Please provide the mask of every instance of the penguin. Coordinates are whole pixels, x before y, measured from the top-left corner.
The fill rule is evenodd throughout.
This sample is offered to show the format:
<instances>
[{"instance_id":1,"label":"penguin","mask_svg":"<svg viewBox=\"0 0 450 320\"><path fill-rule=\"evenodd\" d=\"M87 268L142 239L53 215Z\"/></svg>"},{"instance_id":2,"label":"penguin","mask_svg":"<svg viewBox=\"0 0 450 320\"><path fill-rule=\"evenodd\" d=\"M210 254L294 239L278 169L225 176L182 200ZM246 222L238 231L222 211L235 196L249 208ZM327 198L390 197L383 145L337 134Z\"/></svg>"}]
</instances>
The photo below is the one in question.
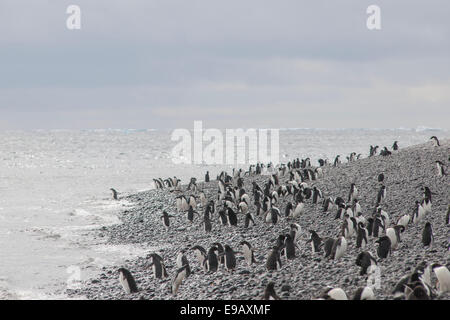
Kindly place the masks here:
<instances>
[{"instance_id":1,"label":"penguin","mask_svg":"<svg viewBox=\"0 0 450 320\"><path fill-rule=\"evenodd\" d=\"M391 242L389 237L387 236L382 236L375 242L379 244L379 245L377 249L377 254L380 259L384 259L388 257L388 256L391 252Z\"/></svg>"},{"instance_id":2,"label":"penguin","mask_svg":"<svg viewBox=\"0 0 450 320\"><path fill-rule=\"evenodd\" d=\"M386 196L386 186L382 185L377 195L377 201L376 205L377 207L382 203Z\"/></svg>"},{"instance_id":3,"label":"penguin","mask_svg":"<svg viewBox=\"0 0 450 320\"><path fill-rule=\"evenodd\" d=\"M433 236L432 227L430 223L431 222L426 222L422 234L422 242L424 246L428 246L432 247L434 238Z\"/></svg>"},{"instance_id":4,"label":"penguin","mask_svg":"<svg viewBox=\"0 0 450 320\"><path fill-rule=\"evenodd\" d=\"M223 224L221 225L228 225L228 217L225 211L226 210L222 210L218 211L219 218L221 223Z\"/></svg>"},{"instance_id":5,"label":"penguin","mask_svg":"<svg viewBox=\"0 0 450 320\"><path fill-rule=\"evenodd\" d=\"M278 217L281 217L279 209L275 207L270 208L265 214L264 221L268 223L276 224L278 220Z\"/></svg>"},{"instance_id":6,"label":"penguin","mask_svg":"<svg viewBox=\"0 0 450 320\"><path fill-rule=\"evenodd\" d=\"M209 219L209 214L206 212L205 212L203 221L202 222L202 223L204 227L204 231L207 232L211 232L212 228L212 224L210 218Z\"/></svg>"},{"instance_id":7,"label":"penguin","mask_svg":"<svg viewBox=\"0 0 450 320\"><path fill-rule=\"evenodd\" d=\"M191 273L191 271L188 260L184 254L186 251L186 249L182 249L178 254L176 260L176 264L178 268L180 268L184 266L188 266L186 268L186 277L188 277Z\"/></svg>"},{"instance_id":8,"label":"penguin","mask_svg":"<svg viewBox=\"0 0 450 320\"><path fill-rule=\"evenodd\" d=\"M330 287L326 289L325 290L321 295L319 299L328 300L348 300L348 298L344 290L340 288L332 288Z\"/></svg>"},{"instance_id":9,"label":"penguin","mask_svg":"<svg viewBox=\"0 0 450 320\"><path fill-rule=\"evenodd\" d=\"M238 221L237 216L235 211L228 207L226 210L228 217L228 224L231 226L237 226Z\"/></svg>"},{"instance_id":10,"label":"penguin","mask_svg":"<svg viewBox=\"0 0 450 320\"><path fill-rule=\"evenodd\" d=\"M352 205L352 209L351 207L353 214L353 216L359 216L362 212L361 206L356 198L355 200L354 198Z\"/></svg>"},{"instance_id":11,"label":"penguin","mask_svg":"<svg viewBox=\"0 0 450 320\"><path fill-rule=\"evenodd\" d=\"M375 265L376 267L377 263L376 260L368 251L364 251L357 255L356 264L357 266L361 267L360 274L361 275L362 275L366 274L369 267Z\"/></svg>"},{"instance_id":12,"label":"penguin","mask_svg":"<svg viewBox=\"0 0 450 320\"><path fill-rule=\"evenodd\" d=\"M253 217L251 213L252 212L247 212L245 219L245 222L244 227L247 228L250 226L250 221L254 226L255 224L255 222Z\"/></svg>"},{"instance_id":13,"label":"penguin","mask_svg":"<svg viewBox=\"0 0 450 320\"><path fill-rule=\"evenodd\" d=\"M293 206L291 202L288 202L285 209L285 217L289 217L290 216L293 214Z\"/></svg>"},{"instance_id":14,"label":"penguin","mask_svg":"<svg viewBox=\"0 0 450 320\"><path fill-rule=\"evenodd\" d=\"M176 295L183 280L186 278L188 266L186 265L185 265L180 268L178 268L174 277L171 284L171 292L174 296Z\"/></svg>"},{"instance_id":15,"label":"penguin","mask_svg":"<svg viewBox=\"0 0 450 320\"><path fill-rule=\"evenodd\" d=\"M118 200L118 195L117 191L113 188L110 188L110 190L112 193L113 198L114 200Z\"/></svg>"},{"instance_id":16,"label":"penguin","mask_svg":"<svg viewBox=\"0 0 450 320\"><path fill-rule=\"evenodd\" d=\"M163 224L166 228L168 231L170 224L169 218L174 216L169 215L165 210L164 210L161 217Z\"/></svg>"},{"instance_id":17,"label":"penguin","mask_svg":"<svg viewBox=\"0 0 450 320\"><path fill-rule=\"evenodd\" d=\"M405 229L408 224L410 220L410 216L407 214L404 215L398 220L397 225L401 225L405 227Z\"/></svg>"},{"instance_id":18,"label":"penguin","mask_svg":"<svg viewBox=\"0 0 450 320\"><path fill-rule=\"evenodd\" d=\"M189 207L187 214L187 218L190 223L193 223L194 217L194 213L198 213L196 211L195 212L193 208L190 204Z\"/></svg>"},{"instance_id":19,"label":"penguin","mask_svg":"<svg viewBox=\"0 0 450 320\"><path fill-rule=\"evenodd\" d=\"M290 260L295 258L295 251L296 245L293 240L293 238L289 235L291 234L287 234L285 235L284 250L286 259Z\"/></svg>"},{"instance_id":20,"label":"penguin","mask_svg":"<svg viewBox=\"0 0 450 320\"><path fill-rule=\"evenodd\" d=\"M207 258L207 253L205 249L201 246L199 245L193 246L191 250L193 250L195 254L200 265L201 266L203 266L205 261Z\"/></svg>"},{"instance_id":21,"label":"penguin","mask_svg":"<svg viewBox=\"0 0 450 320\"><path fill-rule=\"evenodd\" d=\"M123 268L119 268L118 270L119 274L119 280L124 289L127 294L139 292L135 281L132 275L127 269Z\"/></svg>"},{"instance_id":22,"label":"penguin","mask_svg":"<svg viewBox=\"0 0 450 320\"><path fill-rule=\"evenodd\" d=\"M429 296L427 288L424 286L422 282L418 281L411 283L405 285L405 300L430 300L430 296Z\"/></svg>"},{"instance_id":23,"label":"penguin","mask_svg":"<svg viewBox=\"0 0 450 320\"><path fill-rule=\"evenodd\" d=\"M450 291L450 271L447 269L448 268L437 263L431 265L432 270L435 274L437 278L437 282L436 286L439 295Z\"/></svg>"},{"instance_id":24,"label":"penguin","mask_svg":"<svg viewBox=\"0 0 450 320\"><path fill-rule=\"evenodd\" d=\"M274 282L269 282L266 287L262 299L265 300L281 300L281 299L276 293L274 288L275 284Z\"/></svg>"},{"instance_id":25,"label":"penguin","mask_svg":"<svg viewBox=\"0 0 450 320\"><path fill-rule=\"evenodd\" d=\"M431 141L432 139L435 147L439 147L440 145L438 138L436 136L432 136L430 139Z\"/></svg>"},{"instance_id":26,"label":"penguin","mask_svg":"<svg viewBox=\"0 0 450 320\"><path fill-rule=\"evenodd\" d=\"M212 272L216 272L218 268L219 263L218 258L215 252L216 251L218 251L218 248L214 246L212 246L208 251L207 258L204 262L204 269L207 271Z\"/></svg>"},{"instance_id":27,"label":"penguin","mask_svg":"<svg viewBox=\"0 0 450 320\"><path fill-rule=\"evenodd\" d=\"M336 260L337 260L342 257L347 249L347 241L344 236L341 236L336 239L333 245L331 253L331 259Z\"/></svg>"},{"instance_id":28,"label":"penguin","mask_svg":"<svg viewBox=\"0 0 450 320\"><path fill-rule=\"evenodd\" d=\"M353 199L357 199L358 197L358 190L355 184L356 183L352 183L350 189L349 195L348 197L348 201L349 203L353 202Z\"/></svg>"},{"instance_id":29,"label":"penguin","mask_svg":"<svg viewBox=\"0 0 450 320\"><path fill-rule=\"evenodd\" d=\"M297 243L299 237L301 233L301 229L302 230L300 225L296 223L292 223L291 225L290 223L290 235L293 240L294 243Z\"/></svg>"},{"instance_id":30,"label":"penguin","mask_svg":"<svg viewBox=\"0 0 450 320\"><path fill-rule=\"evenodd\" d=\"M205 175L205 182L210 182L210 180L209 171L207 171Z\"/></svg>"},{"instance_id":31,"label":"penguin","mask_svg":"<svg viewBox=\"0 0 450 320\"><path fill-rule=\"evenodd\" d=\"M356 242L356 247L359 248L365 248L368 242L368 237L369 235L368 230L367 230L362 222L359 222L358 225L357 237Z\"/></svg>"},{"instance_id":32,"label":"penguin","mask_svg":"<svg viewBox=\"0 0 450 320\"><path fill-rule=\"evenodd\" d=\"M321 251L322 241L322 240L314 230L309 230L309 231L311 234L310 239L305 243L310 243L311 241L311 245L312 253L317 253Z\"/></svg>"},{"instance_id":33,"label":"penguin","mask_svg":"<svg viewBox=\"0 0 450 320\"><path fill-rule=\"evenodd\" d=\"M440 161L436 161L437 171L438 169L438 175L439 177L446 176L446 173L444 167L444 163L443 163Z\"/></svg>"},{"instance_id":34,"label":"penguin","mask_svg":"<svg viewBox=\"0 0 450 320\"><path fill-rule=\"evenodd\" d=\"M403 225L396 225L396 226L386 229L386 236L388 236L391 242L391 249L394 250L397 248L399 242L401 242L400 235L400 233L404 232L405 228Z\"/></svg>"},{"instance_id":35,"label":"penguin","mask_svg":"<svg viewBox=\"0 0 450 320\"><path fill-rule=\"evenodd\" d=\"M252 246L246 241L241 241L240 244L242 246L242 250L245 260L250 267L253 263L257 263L256 262L254 255L254 252Z\"/></svg>"},{"instance_id":36,"label":"penguin","mask_svg":"<svg viewBox=\"0 0 450 320\"><path fill-rule=\"evenodd\" d=\"M335 167L339 164L341 163L339 157L340 159L340 155L337 155L334 161L334 167Z\"/></svg>"},{"instance_id":37,"label":"penguin","mask_svg":"<svg viewBox=\"0 0 450 320\"><path fill-rule=\"evenodd\" d=\"M334 245L335 239L331 238L326 238L324 242L324 245L325 257L331 257L333 245Z\"/></svg>"},{"instance_id":38,"label":"penguin","mask_svg":"<svg viewBox=\"0 0 450 320\"><path fill-rule=\"evenodd\" d=\"M380 215L383 221L383 224L384 228L390 224L390 218L389 214L380 207L378 207L376 212Z\"/></svg>"},{"instance_id":39,"label":"penguin","mask_svg":"<svg viewBox=\"0 0 450 320\"><path fill-rule=\"evenodd\" d=\"M415 204L415 208L414 212L412 216L412 221L414 224L418 224L425 216L425 210L421 204L416 199Z\"/></svg>"},{"instance_id":40,"label":"penguin","mask_svg":"<svg viewBox=\"0 0 450 320\"><path fill-rule=\"evenodd\" d=\"M238 206L239 210L239 212L244 213L242 214L246 214L248 211L248 206L246 202L247 201L241 201Z\"/></svg>"},{"instance_id":41,"label":"penguin","mask_svg":"<svg viewBox=\"0 0 450 320\"><path fill-rule=\"evenodd\" d=\"M381 215L376 215L374 219L373 220L372 226L373 226L372 232L372 236L374 237L378 237L382 229L383 231L385 226ZM370 220L369 218L368 220ZM369 223L370 225L370 222ZM369 233L370 235L370 232Z\"/></svg>"},{"instance_id":42,"label":"penguin","mask_svg":"<svg viewBox=\"0 0 450 320\"><path fill-rule=\"evenodd\" d=\"M217 248L216 250L218 253L218 260L220 265L223 265L225 261L224 260L224 248L221 243L217 242L211 244Z\"/></svg>"},{"instance_id":43,"label":"penguin","mask_svg":"<svg viewBox=\"0 0 450 320\"><path fill-rule=\"evenodd\" d=\"M398 145L398 141L394 141L394 143L392 147L393 150L396 151L399 149Z\"/></svg>"},{"instance_id":44,"label":"penguin","mask_svg":"<svg viewBox=\"0 0 450 320\"><path fill-rule=\"evenodd\" d=\"M364 287L358 288L354 295L352 300L375 300L375 296L373 291L371 287L368 286Z\"/></svg>"},{"instance_id":45,"label":"penguin","mask_svg":"<svg viewBox=\"0 0 450 320\"><path fill-rule=\"evenodd\" d=\"M272 248L272 249L268 256L266 263L266 267L268 271L276 270L280 269L282 266L280 256L279 248L276 246Z\"/></svg>"},{"instance_id":46,"label":"penguin","mask_svg":"<svg viewBox=\"0 0 450 320\"><path fill-rule=\"evenodd\" d=\"M380 173L378 176L378 182L383 182L385 177L383 173Z\"/></svg>"},{"instance_id":47,"label":"penguin","mask_svg":"<svg viewBox=\"0 0 450 320\"><path fill-rule=\"evenodd\" d=\"M323 205L323 212L325 213L329 211L333 208L334 204L333 198L329 197L328 198L324 200Z\"/></svg>"},{"instance_id":48,"label":"penguin","mask_svg":"<svg viewBox=\"0 0 450 320\"><path fill-rule=\"evenodd\" d=\"M292 214L292 218L295 219L305 212L304 206L305 207L304 203L301 201L299 202L298 202L296 207L293 213Z\"/></svg>"},{"instance_id":49,"label":"penguin","mask_svg":"<svg viewBox=\"0 0 450 320\"><path fill-rule=\"evenodd\" d=\"M155 253L154 253L149 256L152 258L152 263L151 261L150 267L152 267L155 279L161 279L169 277L163 262L163 258L157 254Z\"/></svg>"},{"instance_id":50,"label":"penguin","mask_svg":"<svg viewBox=\"0 0 450 320\"><path fill-rule=\"evenodd\" d=\"M230 272L234 271L236 267L236 260L235 253L232 248L228 245L225 245L224 248L224 261L225 269Z\"/></svg>"},{"instance_id":51,"label":"penguin","mask_svg":"<svg viewBox=\"0 0 450 320\"><path fill-rule=\"evenodd\" d=\"M313 189L313 198L312 202L313 204L317 204L318 200L318 198L323 198L322 192L318 188L314 186Z\"/></svg>"}]
</instances>

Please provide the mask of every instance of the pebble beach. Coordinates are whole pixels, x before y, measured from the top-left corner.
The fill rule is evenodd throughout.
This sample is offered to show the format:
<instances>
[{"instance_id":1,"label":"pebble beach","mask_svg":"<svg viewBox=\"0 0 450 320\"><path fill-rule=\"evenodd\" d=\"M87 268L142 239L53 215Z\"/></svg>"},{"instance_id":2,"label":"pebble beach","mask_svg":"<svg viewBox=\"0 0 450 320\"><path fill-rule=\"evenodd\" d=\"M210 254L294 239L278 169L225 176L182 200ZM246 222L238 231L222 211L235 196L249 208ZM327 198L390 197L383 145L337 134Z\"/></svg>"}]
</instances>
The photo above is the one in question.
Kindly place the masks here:
<instances>
[{"instance_id":1,"label":"pebble beach","mask_svg":"<svg viewBox=\"0 0 450 320\"><path fill-rule=\"evenodd\" d=\"M348 238L348 247L343 257L337 260L326 258L323 253L313 253L307 241L310 235L309 230L315 230L321 238L338 236L341 229L341 220L335 220L336 209L324 212L321 199L314 205L310 199L305 201L305 212L294 220L284 217L284 209L289 201L294 202L291 195L281 196L277 205L283 215L275 225L264 222L262 216L255 214L256 209L253 203L252 181L263 187L270 175L243 176L244 187L251 200L248 211L252 212L257 224L244 228L244 215L238 213L238 226L221 225L217 211L220 207L217 203L218 182L213 177L209 183L203 182L203 177L196 177L199 189L203 190L209 200L216 200L216 213L212 215L212 232L205 232L201 224L203 209L198 207L193 224L188 221L185 213L177 212L175 197L180 194L190 195L193 191L187 191L187 181L182 181L181 193L169 192L169 188L152 190L123 196L125 200L134 203L132 207L120 213L121 224L105 226L93 232L95 237L106 239L110 245L132 244L149 248L148 254L126 261L121 265L105 266L97 277L83 281L80 289L66 289L68 297L107 300L169 299L192 300L247 300L260 299L268 282L275 282L275 290L281 299L296 300L309 300L318 297L327 286L342 288L350 299L358 288L366 286L368 275L360 275L360 267L354 262L362 249L356 247L356 237ZM380 300L393 299L392 291L397 282L416 267L420 262L439 263L450 268L450 226L445 223L448 206L450 202L450 176L438 176L435 161L442 161L448 167L450 152L450 139L440 141L441 146L435 147L431 141L394 151L388 156L377 155L350 162L345 161L337 166L329 165L322 166L323 176L307 183L310 188L315 186L321 190L324 198L330 197L347 199L351 183L355 183L359 191L359 201L364 216L368 218L374 210L380 183L377 178L380 173L384 173L387 193L382 205L383 210L389 213L391 227L404 215L413 213L416 200L421 201L423 197L423 187L428 186L433 193L432 209L419 224L409 223L401 236L401 241L396 249L384 260L377 257L377 238L369 237L367 246L363 251L368 251L377 259L380 270L379 286L374 289L375 298ZM249 267L241 254L237 254L237 265L234 272L229 272L222 266L215 272L206 272L198 262L191 248L198 244L207 249L214 243L228 244L236 251L241 251L240 243L245 239L254 249L256 262ZM282 268L275 271L268 271L266 267L267 256L280 234L287 234L293 221L301 226L302 232L297 243L296 257L292 259L281 258ZM185 249L192 272L182 283L176 296L170 293L171 282L176 270L176 256L181 249ZM118 270L122 267L128 269L136 281L139 292L126 295L118 279ZM155 279L150 263L149 254L156 252L163 258L169 277L165 279ZM433 228L434 242L432 247L425 247L422 243L422 232L426 222L430 222ZM172 216L169 229L162 224L161 216L164 209ZM434 299L449 300L450 292L435 296ZM280 185L286 185L290 177L286 174L280 177Z\"/></svg>"}]
</instances>

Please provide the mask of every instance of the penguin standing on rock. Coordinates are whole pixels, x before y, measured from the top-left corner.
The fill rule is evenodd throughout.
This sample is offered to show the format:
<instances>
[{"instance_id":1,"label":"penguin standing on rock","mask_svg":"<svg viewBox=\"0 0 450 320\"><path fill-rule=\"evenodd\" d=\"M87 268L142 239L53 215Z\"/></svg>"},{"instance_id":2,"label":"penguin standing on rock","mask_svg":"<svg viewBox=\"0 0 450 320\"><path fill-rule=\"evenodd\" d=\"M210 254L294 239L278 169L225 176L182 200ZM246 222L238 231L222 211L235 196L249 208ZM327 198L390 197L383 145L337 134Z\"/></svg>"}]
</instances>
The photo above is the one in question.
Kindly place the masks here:
<instances>
[{"instance_id":1,"label":"penguin standing on rock","mask_svg":"<svg viewBox=\"0 0 450 320\"><path fill-rule=\"evenodd\" d=\"M289 235L291 234L286 234L285 237L284 248L286 259L294 259L295 257L295 251L296 245L293 240L293 238Z\"/></svg>"},{"instance_id":2,"label":"penguin standing on rock","mask_svg":"<svg viewBox=\"0 0 450 320\"><path fill-rule=\"evenodd\" d=\"M362 251L357 257L356 261L356 265L361 267L360 274L361 275L362 275L366 274L369 267L373 265L377 265L376 259L368 252L366 251Z\"/></svg>"},{"instance_id":3,"label":"penguin standing on rock","mask_svg":"<svg viewBox=\"0 0 450 320\"><path fill-rule=\"evenodd\" d=\"M439 147L440 145L438 138L436 136L432 136L430 139L431 141L432 139L435 147Z\"/></svg>"},{"instance_id":4,"label":"penguin standing on rock","mask_svg":"<svg viewBox=\"0 0 450 320\"><path fill-rule=\"evenodd\" d=\"M436 165L438 170L438 176L441 177L446 175L446 173L444 167L444 163L440 161L436 161Z\"/></svg>"},{"instance_id":5,"label":"penguin standing on rock","mask_svg":"<svg viewBox=\"0 0 450 320\"><path fill-rule=\"evenodd\" d=\"M224 248L224 261L225 269L230 272L234 271L236 267L236 260L235 253L232 248L228 245L225 245Z\"/></svg>"},{"instance_id":6,"label":"penguin standing on rock","mask_svg":"<svg viewBox=\"0 0 450 320\"><path fill-rule=\"evenodd\" d=\"M367 230L362 222L359 222L358 225L357 237L356 242L356 247L359 248L365 248L368 242L368 230Z\"/></svg>"},{"instance_id":7,"label":"penguin standing on rock","mask_svg":"<svg viewBox=\"0 0 450 320\"><path fill-rule=\"evenodd\" d=\"M176 295L183 280L186 278L187 274L187 270L188 266L186 265L179 268L177 270L175 276L172 281L171 286L171 292L174 296Z\"/></svg>"},{"instance_id":8,"label":"penguin standing on rock","mask_svg":"<svg viewBox=\"0 0 450 320\"><path fill-rule=\"evenodd\" d=\"M450 272L446 267L437 263L432 265L431 266L431 270L432 269L436 276L438 281L436 285L439 294L442 294L450 291Z\"/></svg>"},{"instance_id":9,"label":"penguin standing on rock","mask_svg":"<svg viewBox=\"0 0 450 320\"><path fill-rule=\"evenodd\" d=\"M384 236L382 237L381 237L375 242L379 244L379 245L377 249L377 253L379 258L382 259L384 259L388 257L388 256L391 252L391 242L389 237L388 236Z\"/></svg>"},{"instance_id":10,"label":"penguin standing on rock","mask_svg":"<svg viewBox=\"0 0 450 320\"><path fill-rule=\"evenodd\" d=\"M152 267L155 279L158 279L167 278L168 276L165 266L163 262L163 258L157 254L155 253L154 253L149 256L152 258L152 263L151 261L150 267Z\"/></svg>"},{"instance_id":11,"label":"penguin standing on rock","mask_svg":"<svg viewBox=\"0 0 450 320\"><path fill-rule=\"evenodd\" d=\"M247 228L251 225L250 224L251 222L254 226L255 224L255 222L252 214L250 213L252 212L247 212L245 218L245 222L244 227Z\"/></svg>"},{"instance_id":12,"label":"penguin standing on rock","mask_svg":"<svg viewBox=\"0 0 450 320\"><path fill-rule=\"evenodd\" d=\"M167 230L168 230L170 225L170 221L169 218L174 216L169 215L165 210L164 210L161 217L163 223Z\"/></svg>"},{"instance_id":13,"label":"penguin standing on rock","mask_svg":"<svg viewBox=\"0 0 450 320\"><path fill-rule=\"evenodd\" d=\"M178 268L180 268L186 266L186 277L188 277L191 273L191 271L188 260L184 254L186 251L186 249L182 249L178 254L176 260L176 264Z\"/></svg>"},{"instance_id":14,"label":"penguin standing on rock","mask_svg":"<svg viewBox=\"0 0 450 320\"><path fill-rule=\"evenodd\" d=\"M422 242L424 246L428 246L432 247L434 237L433 236L432 227L430 223L431 222L426 222L422 234Z\"/></svg>"},{"instance_id":15,"label":"penguin standing on rock","mask_svg":"<svg viewBox=\"0 0 450 320\"><path fill-rule=\"evenodd\" d=\"M206 271L212 272L216 272L218 268L219 262L216 254L215 251L217 251L217 247L213 246L208 250L207 259L205 259L204 263L204 267Z\"/></svg>"},{"instance_id":16,"label":"penguin standing on rock","mask_svg":"<svg viewBox=\"0 0 450 320\"><path fill-rule=\"evenodd\" d=\"M192 248L192 249L194 252L201 267L202 266L203 266L205 261L207 258L207 254L205 249L202 246L198 245L197 245Z\"/></svg>"},{"instance_id":17,"label":"penguin standing on rock","mask_svg":"<svg viewBox=\"0 0 450 320\"><path fill-rule=\"evenodd\" d=\"M335 239L331 238L326 238L324 242L324 245L325 257L329 257L331 258L332 249L335 241Z\"/></svg>"},{"instance_id":18,"label":"penguin standing on rock","mask_svg":"<svg viewBox=\"0 0 450 320\"><path fill-rule=\"evenodd\" d=\"M118 270L119 274L119 280L124 289L127 294L138 292L137 286L135 281L133 277L129 271L127 269L123 268L119 268Z\"/></svg>"},{"instance_id":19,"label":"penguin standing on rock","mask_svg":"<svg viewBox=\"0 0 450 320\"><path fill-rule=\"evenodd\" d=\"M398 141L394 141L394 143L392 147L393 150L396 151L399 149L398 145Z\"/></svg>"},{"instance_id":20,"label":"penguin standing on rock","mask_svg":"<svg viewBox=\"0 0 450 320\"><path fill-rule=\"evenodd\" d=\"M333 260L337 260L342 257L347 249L347 241L344 236L340 236L334 243L332 248L331 257Z\"/></svg>"},{"instance_id":21,"label":"penguin standing on rock","mask_svg":"<svg viewBox=\"0 0 450 320\"><path fill-rule=\"evenodd\" d=\"M382 185L377 195L377 201L376 206L378 207L384 200L386 196L386 186Z\"/></svg>"},{"instance_id":22,"label":"penguin standing on rock","mask_svg":"<svg viewBox=\"0 0 450 320\"><path fill-rule=\"evenodd\" d=\"M450 206L449 204L448 208L445 221L445 224L448 225L450 224Z\"/></svg>"},{"instance_id":23,"label":"penguin standing on rock","mask_svg":"<svg viewBox=\"0 0 450 320\"><path fill-rule=\"evenodd\" d=\"M256 262L254 255L254 252L252 246L246 241L241 241L240 243L242 247L242 251L245 259L247 263L249 266Z\"/></svg>"},{"instance_id":24,"label":"penguin standing on rock","mask_svg":"<svg viewBox=\"0 0 450 320\"><path fill-rule=\"evenodd\" d=\"M276 246L272 248L272 249L268 256L266 263L266 267L268 271L276 270L280 269L282 266L280 256L279 248Z\"/></svg>"},{"instance_id":25,"label":"penguin standing on rock","mask_svg":"<svg viewBox=\"0 0 450 320\"><path fill-rule=\"evenodd\" d=\"M297 243L298 239L300 235L301 231L302 230L300 225L296 223L292 223L290 226L290 235L293 240L294 243Z\"/></svg>"},{"instance_id":26,"label":"penguin standing on rock","mask_svg":"<svg viewBox=\"0 0 450 320\"><path fill-rule=\"evenodd\" d=\"M309 231L311 234L310 239L305 243L309 243L311 242L312 253L317 253L321 251L322 241L322 240L318 234L313 230L309 230Z\"/></svg>"}]
</instances>

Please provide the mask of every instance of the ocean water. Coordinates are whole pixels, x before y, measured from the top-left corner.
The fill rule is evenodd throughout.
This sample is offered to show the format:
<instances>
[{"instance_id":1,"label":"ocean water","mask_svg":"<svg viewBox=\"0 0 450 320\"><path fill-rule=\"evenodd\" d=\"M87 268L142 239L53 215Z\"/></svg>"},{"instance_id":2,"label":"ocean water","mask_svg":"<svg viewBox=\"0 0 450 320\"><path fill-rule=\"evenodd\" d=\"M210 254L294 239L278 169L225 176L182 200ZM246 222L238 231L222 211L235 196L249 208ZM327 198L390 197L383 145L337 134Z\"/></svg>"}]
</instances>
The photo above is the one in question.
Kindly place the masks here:
<instances>
[{"instance_id":1,"label":"ocean water","mask_svg":"<svg viewBox=\"0 0 450 320\"><path fill-rule=\"evenodd\" d=\"M113 201L109 190L112 186L122 195L153 188L153 178L178 176L185 183L193 176L203 181L205 171L209 170L212 177L227 166L176 165L172 160L171 152L176 142L171 141L171 130L95 130L73 131L60 130L44 131L30 131L0 132L0 299L64 299L64 289L76 285L78 279L84 280L98 272L102 266L113 263L120 263L128 258L148 252L150 248L106 245L105 240L95 240L89 231L104 225L118 223L117 213L132 205L125 200ZM280 129L280 162L293 158L309 156L315 166L318 158L327 158L332 161L336 154L340 154L342 161L351 152L361 153L365 158L368 154L370 145L386 146L390 149L394 140L398 140L400 148L428 141L433 134L441 138L450 138L449 130L420 127L413 129L342 129L338 130L320 129Z\"/></svg>"}]
</instances>

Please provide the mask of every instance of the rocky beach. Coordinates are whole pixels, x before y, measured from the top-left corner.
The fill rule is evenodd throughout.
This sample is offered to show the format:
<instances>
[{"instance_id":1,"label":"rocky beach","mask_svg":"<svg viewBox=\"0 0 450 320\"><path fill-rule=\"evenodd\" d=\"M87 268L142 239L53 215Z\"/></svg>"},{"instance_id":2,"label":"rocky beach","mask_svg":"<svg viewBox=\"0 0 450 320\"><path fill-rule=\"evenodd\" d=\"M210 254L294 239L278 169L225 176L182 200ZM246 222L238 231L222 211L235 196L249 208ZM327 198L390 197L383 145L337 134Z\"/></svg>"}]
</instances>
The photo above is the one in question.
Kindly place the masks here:
<instances>
[{"instance_id":1,"label":"rocky beach","mask_svg":"<svg viewBox=\"0 0 450 320\"><path fill-rule=\"evenodd\" d=\"M282 299L297 300L308 300L319 296L327 286L343 288L350 300L358 288L366 286L368 275L360 275L360 268L355 262L360 251L369 251L377 260L380 273L379 286L373 289L376 299L393 299L392 290L398 281L413 270L420 262L439 263L450 268L449 246L450 226L446 224L447 209L450 203L450 176L438 176L436 161L441 161L448 167L450 152L450 139L440 141L440 147L435 147L431 140L419 145L403 148L387 156L376 155L349 162L345 161L335 167L331 164L321 167L324 175L315 180L306 182L310 188L316 187L322 191L323 197L314 205L310 199L305 200L305 212L294 220L283 216L287 202L294 202L292 195L280 196L277 206L282 215L276 224L266 223L261 215L257 215L252 192L252 181L262 187L270 179L270 175L243 176L244 188L250 199L249 211L253 214L256 224L244 228L244 214L238 214L238 226L221 225L217 211L222 207L217 203L218 181L203 182L203 177L196 177L199 189L203 190L207 198L216 202L216 212L211 216L212 232L205 232L201 223L204 208L197 208L199 215L195 215L193 223L189 223L185 213L177 211L175 197L181 194L188 196L194 192L187 190L187 181L182 181L181 192L170 192L168 188L152 190L125 196L125 200L132 202L134 206L120 214L121 224L103 227L95 231L95 237L106 239L111 245L134 244L149 248L148 255L125 261L122 265L105 266L97 278L84 280L80 289L68 289L66 293L73 298L102 299L189 299L197 300L260 299L268 282L275 282L275 290ZM423 187L429 187L433 194L431 213L427 213L424 219L417 224L409 223L401 236L401 241L396 249L385 259L378 259L376 238L370 236L366 249L356 248L356 237L349 237L347 250L340 259L334 260L324 257L324 252L314 253L307 241L310 236L309 230L315 230L322 239L329 237L335 238L340 234L342 219L335 219L336 208L324 213L322 201L328 197L341 197L346 201L353 182L359 190L358 198L364 218L369 218L374 210L381 183L377 179L380 172L385 175L386 197L380 207L390 215L390 224L385 228L392 227L404 214L413 215L415 202L423 199ZM249 267L241 254L236 254L237 264L235 271L230 273L221 265L217 272L206 272L197 260L192 247L199 245L207 249L214 243L227 244L236 251L242 251L240 243L244 240L249 242L254 249L256 262ZM275 271L267 271L266 260L279 235L289 233L290 225L295 222L301 226L302 231L297 242L298 247L294 260L281 257L282 267ZM176 258L181 249L187 249L185 253L193 273L183 280L177 295L170 294L171 283L176 271ZM139 292L126 295L118 279L120 266L128 269L136 281ZM156 252L163 258L169 277L164 279L155 279L150 263L149 254ZM422 232L426 222L431 222L434 238L433 247L425 247L422 243ZM163 209L173 216L168 230L161 222ZM279 177L280 185L286 185L290 177L288 173ZM433 298L446 300L450 299L450 291ZM437 283L433 273L432 282ZM318 164L312 163L314 169Z\"/></svg>"}]
</instances>

